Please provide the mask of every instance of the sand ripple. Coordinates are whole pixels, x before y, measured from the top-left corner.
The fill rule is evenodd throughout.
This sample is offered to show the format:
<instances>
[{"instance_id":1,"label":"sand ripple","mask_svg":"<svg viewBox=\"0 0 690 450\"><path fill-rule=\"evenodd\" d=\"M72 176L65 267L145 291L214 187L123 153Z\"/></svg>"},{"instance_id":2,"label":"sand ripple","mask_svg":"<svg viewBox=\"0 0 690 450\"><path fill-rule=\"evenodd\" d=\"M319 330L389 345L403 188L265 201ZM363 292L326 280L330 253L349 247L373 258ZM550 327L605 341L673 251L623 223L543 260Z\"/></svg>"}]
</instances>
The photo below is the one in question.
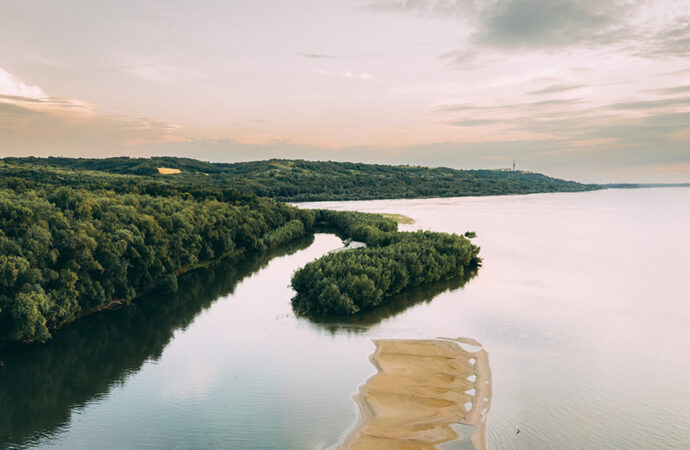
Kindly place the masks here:
<instances>
[{"instance_id":1,"label":"sand ripple","mask_svg":"<svg viewBox=\"0 0 690 450\"><path fill-rule=\"evenodd\" d=\"M491 375L486 351L474 339L454 339L404 340L375 340L376 349L370 358L378 373L367 380L355 398L359 406L361 415L357 425L341 444L339 448L364 449L432 449L443 443L460 440L468 440L475 449L486 449L485 426L491 399ZM471 425L462 430L474 429L470 436L463 435L457 424ZM479 348L475 350L463 348L463 344Z\"/></svg>"}]
</instances>

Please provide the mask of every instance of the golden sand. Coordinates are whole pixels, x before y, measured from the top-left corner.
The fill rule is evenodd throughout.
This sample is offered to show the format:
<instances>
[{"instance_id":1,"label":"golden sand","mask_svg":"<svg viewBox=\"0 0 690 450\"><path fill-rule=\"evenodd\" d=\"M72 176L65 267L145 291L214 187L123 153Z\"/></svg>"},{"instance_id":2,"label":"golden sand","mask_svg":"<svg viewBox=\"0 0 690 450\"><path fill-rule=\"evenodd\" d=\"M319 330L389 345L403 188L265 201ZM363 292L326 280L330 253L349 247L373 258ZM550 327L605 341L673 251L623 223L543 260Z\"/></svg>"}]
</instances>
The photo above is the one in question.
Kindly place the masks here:
<instances>
[{"instance_id":1,"label":"golden sand","mask_svg":"<svg viewBox=\"0 0 690 450\"><path fill-rule=\"evenodd\" d=\"M177 174L181 173L181 170L179 169L173 168L159 167L158 170L159 174Z\"/></svg>"},{"instance_id":2,"label":"golden sand","mask_svg":"<svg viewBox=\"0 0 690 450\"><path fill-rule=\"evenodd\" d=\"M338 447L352 449L434 449L437 445L463 438L451 425L458 424L472 425L474 431L469 439L477 450L486 449L485 434L486 417L491 402L491 377L487 354L476 341L468 339L432 339L428 340L375 340L376 349L370 358L377 371L360 389L355 399L360 409L361 416L355 428ZM461 344L476 346L478 350L470 351L463 348Z\"/></svg>"}]
</instances>

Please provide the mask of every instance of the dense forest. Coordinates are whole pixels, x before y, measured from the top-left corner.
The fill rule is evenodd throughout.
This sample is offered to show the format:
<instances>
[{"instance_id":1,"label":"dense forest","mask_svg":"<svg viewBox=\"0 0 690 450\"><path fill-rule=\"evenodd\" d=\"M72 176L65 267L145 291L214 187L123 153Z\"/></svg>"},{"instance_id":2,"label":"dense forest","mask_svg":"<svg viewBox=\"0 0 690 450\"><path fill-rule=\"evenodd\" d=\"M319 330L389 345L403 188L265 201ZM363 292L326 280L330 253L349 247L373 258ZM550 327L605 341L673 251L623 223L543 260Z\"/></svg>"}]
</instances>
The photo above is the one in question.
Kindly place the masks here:
<instances>
[{"instance_id":1,"label":"dense forest","mask_svg":"<svg viewBox=\"0 0 690 450\"><path fill-rule=\"evenodd\" d=\"M441 167L435 168L415 166L391 166L374 164L293 160L274 160L234 163L213 163L184 158L165 157L143 158L120 157L103 159L59 158L6 158L0 161L0 172L3 166L38 172L42 169L61 169L66 173L77 172L82 181L87 177L90 183L99 184L105 179L124 190L135 180L142 190L151 189L151 181L162 181L166 189L200 193L217 187L234 188L257 195L290 202L308 201L469 196L581 191L599 189L599 185L588 185L549 177L541 174L518 171L483 170L459 170ZM159 168L178 169L180 173L160 174Z\"/></svg>"},{"instance_id":2,"label":"dense forest","mask_svg":"<svg viewBox=\"0 0 690 450\"><path fill-rule=\"evenodd\" d=\"M395 222L380 216L361 213L316 210L316 224L324 223L340 230L343 234L366 243L368 247L329 254L309 263L295 273L292 279L292 287L298 293L292 300L295 313L305 315L352 315L378 306L395 295L408 289L450 278L460 278L465 276L465 271L472 271L480 264L479 247L472 244L467 237L450 234L424 231L412 232L397 232ZM466 236L474 236L469 231Z\"/></svg>"},{"instance_id":3,"label":"dense forest","mask_svg":"<svg viewBox=\"0 0 690 450\"><path fill-rule=\"evenodd\" d=\"M96 191L63 186L51 189L25 190L0 189L0 337L16 340L45 340L51 336L51 329L115 301L128 300L153 289L176 290L178 274L204 263L224 256L269 249L308 234L314 219L313 213L268 199L251 196L227 201L208 199L196 200L187 196L157 196L137 194L118 194L108 190Z\"/></svg>"}]
</instances>

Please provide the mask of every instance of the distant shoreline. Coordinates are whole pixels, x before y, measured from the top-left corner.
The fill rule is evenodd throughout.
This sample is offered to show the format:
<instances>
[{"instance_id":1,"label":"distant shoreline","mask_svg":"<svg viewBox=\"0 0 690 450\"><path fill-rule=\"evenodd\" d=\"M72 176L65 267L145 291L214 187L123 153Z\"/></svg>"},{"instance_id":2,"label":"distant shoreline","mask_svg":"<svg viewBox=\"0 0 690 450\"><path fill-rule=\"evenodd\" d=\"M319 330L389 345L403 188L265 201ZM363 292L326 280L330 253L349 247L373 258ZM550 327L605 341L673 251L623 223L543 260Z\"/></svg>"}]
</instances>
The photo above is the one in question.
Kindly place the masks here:
<instances>
[{"instance_id":1,"label":"distant shoreline","mask_svg":"<svg viewBox=\"0 0 690 450\"><path fill-rule=\"evenodd\" d=\"M629 189L652 188L675 188L690 187L690 182L688 183L617 183L605 184L601 185L603 189Z\"/></svg>"}]
</instances>

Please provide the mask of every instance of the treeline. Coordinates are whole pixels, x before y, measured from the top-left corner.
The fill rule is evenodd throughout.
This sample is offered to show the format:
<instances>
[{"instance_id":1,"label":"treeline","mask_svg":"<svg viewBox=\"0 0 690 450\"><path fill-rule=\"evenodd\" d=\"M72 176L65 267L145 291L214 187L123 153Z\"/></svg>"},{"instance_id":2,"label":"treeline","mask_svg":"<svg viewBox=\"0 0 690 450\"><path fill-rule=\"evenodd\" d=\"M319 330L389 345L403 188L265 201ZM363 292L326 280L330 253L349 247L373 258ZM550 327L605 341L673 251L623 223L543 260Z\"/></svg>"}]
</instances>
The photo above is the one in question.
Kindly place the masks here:
<instances>
[{"instance_id":1,"label":"treeline","mask_svg":"<svg viewBox=\"0 0 690 450\"><path fill-rule=\"evenodd\" d=\"M466 270L474 269L480 264L479 249L463 236L425 231L411 232L398 232L396 223L380 216L359 213L316 210L316 223L336 227L351 238L364 241L368 247L329 254L309 263L294 274L291 283L297 294L292 300L293 308L298 315L352 315L375 307L404 290L450 278L464 276Z\"/></svg>"},{"instance_id":2,"label":"treeline","mask_svg":"<svg viewBox=\"0 0 690 450\"><path fill-rule=\"evenodd\" d=\"M213 199L196 200L188 196L156 196L137 194L118 194L108 190L94 191L69 187L56 187L51 189L21 190L0 189L0 337L15 340L47 340L54 327L73 320L84 313L98 309L115 300L129 300L144 292L155 289L176 290L177 274L223 256L272 248L309 233L314 220L314 213L270 200L250 196L224 202Z\"/></svg>"},{"instance_id":3,"label":"treeline","mask_svg":"<svg viewBox=\"0 0 690 450\"><path fill-rule=\"evenodd\" d=\"M222 202L251 201L256 196L246 190L242 190L219 182L181 182L177 179L131 175L115 174L107 172L77 170L44 164L35 164L23 162L11 162L10 158L0 159L0 189L10 189L18 193L22 193L34 190L52 191L60 187L71 187L77 189L86 189L92 191L109 191L120 194L138 194L162 197L178 197L187 199L206 200L217 200Z\"/></svg>"},{"instance_id":4,"label":"treeline","mask_svg":"<svg viewBox=\"0 0 690 450\"><path fill-rule=\"evenodd\" d=\"M117 158L97 159L53 158L4 158L4 166L22 170L59 169L75 172L95 183L101 182L96 175L110 175L108 182L118 184L118 189L125 190L132 186L132 180L137 179L137 189L156 196L152 189L181 190L193 195L216 195L211 192L218 188L233 188L282 201L352 200L361 199L445 197L585 191L602 188L597 185L590 185L557 179L536 173L525 173L517 171L481 170L459 170L441 167L399 166L325 161L273 160L226 164L205 162L186 158L157 157L153 158ZM182 173L164 175L157 172L161 167L179 169ZM162 182L151 185L151 180Z\"/></svg>"}]
</instances>

